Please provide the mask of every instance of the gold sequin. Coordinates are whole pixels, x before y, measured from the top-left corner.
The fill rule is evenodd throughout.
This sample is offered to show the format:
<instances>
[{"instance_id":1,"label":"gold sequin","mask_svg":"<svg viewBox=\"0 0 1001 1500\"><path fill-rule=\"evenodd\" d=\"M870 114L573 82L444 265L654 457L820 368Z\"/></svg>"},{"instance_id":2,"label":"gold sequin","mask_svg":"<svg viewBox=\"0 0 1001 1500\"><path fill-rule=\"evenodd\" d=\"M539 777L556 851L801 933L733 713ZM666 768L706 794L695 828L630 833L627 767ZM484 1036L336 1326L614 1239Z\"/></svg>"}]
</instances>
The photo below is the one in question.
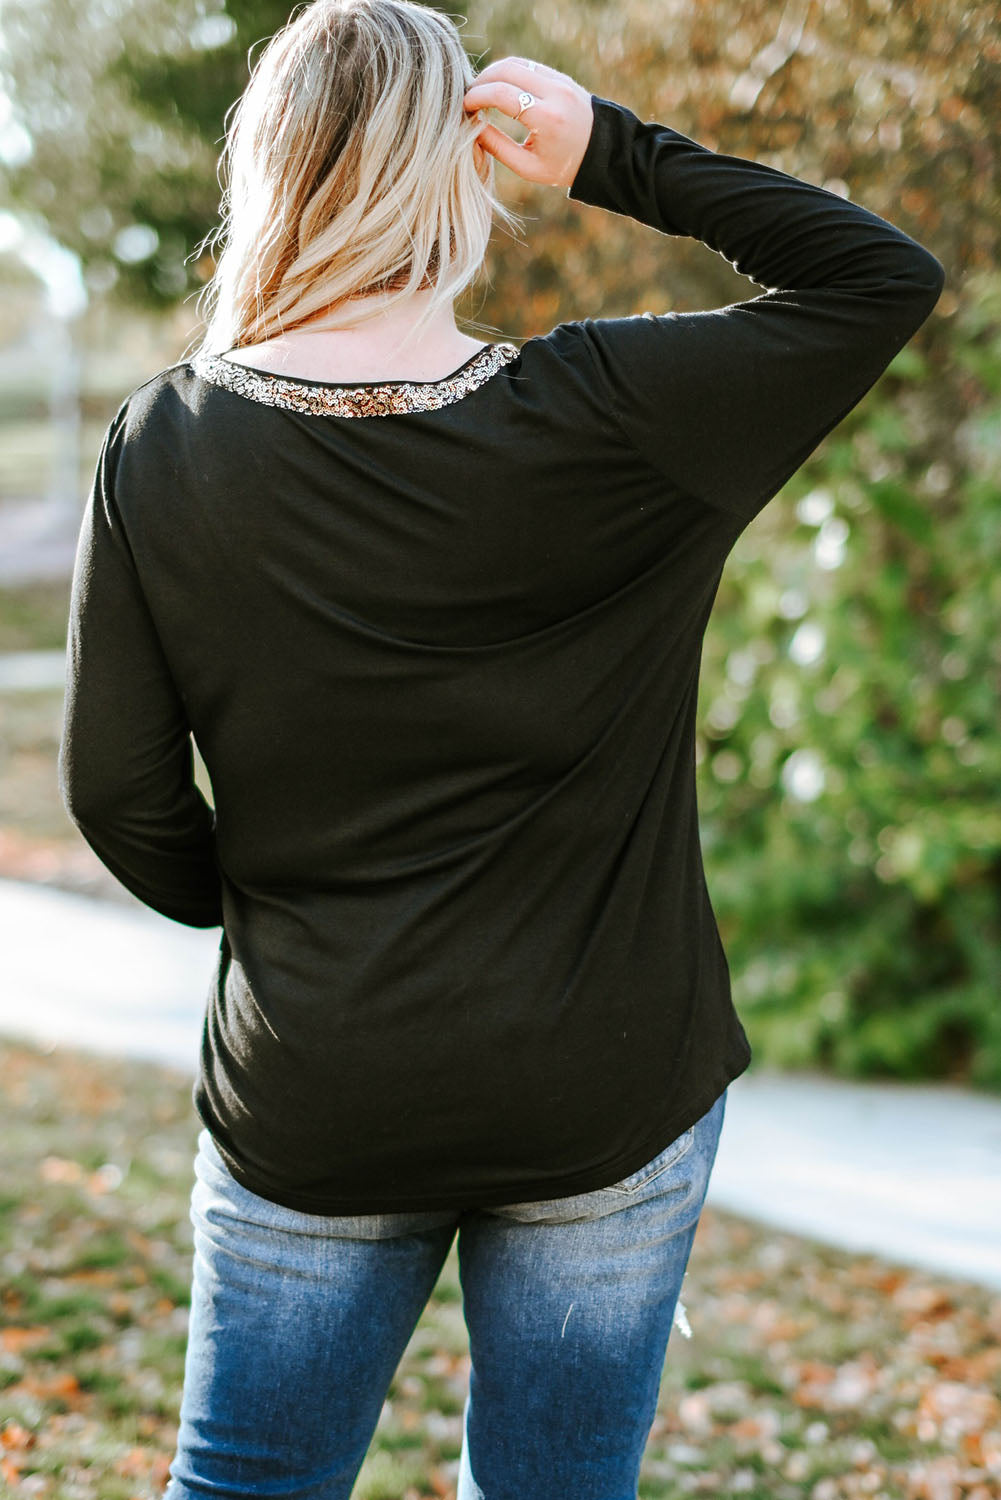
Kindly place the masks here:
<instances>
[{"instance_id":1,"label":"gold sequin","mask_svg":"<svg viewBox=\"0 0 1001 1500\"><path fill-rule=\"evenodd\" d=\"M354 417L383 416L440 409L470 394L520 353L519 347L510 343L488 344L453 375L437 382L393 382L353 386L317 384L297 381L237 363L203 351L190 360L191 368L202 378L260 403L309 414Z\"/></svg>"}]
</instances>

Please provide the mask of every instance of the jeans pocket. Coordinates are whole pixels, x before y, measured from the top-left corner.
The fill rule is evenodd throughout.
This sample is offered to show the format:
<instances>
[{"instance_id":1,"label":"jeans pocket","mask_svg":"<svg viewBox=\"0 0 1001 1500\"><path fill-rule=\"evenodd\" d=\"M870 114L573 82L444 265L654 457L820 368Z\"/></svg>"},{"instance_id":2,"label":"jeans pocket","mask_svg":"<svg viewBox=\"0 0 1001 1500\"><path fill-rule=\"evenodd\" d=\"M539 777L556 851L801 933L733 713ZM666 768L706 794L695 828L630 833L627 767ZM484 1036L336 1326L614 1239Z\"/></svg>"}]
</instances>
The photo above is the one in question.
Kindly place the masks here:
<instances>
[{"instance_id":1,"label":"jeans pocket","mask_svg":"<svg viewBox=\"0 0 1001 1500\"><path fill-rule=\"evenodd\" d=\"M696 1126L692 1126L639 1169L614 1183L604 1187L555 1199L529 1201L489 1207L485 1212L524 1223L554 1223L603 1218L628 1206L640 1196L642 1190L683 1160L691 1150L695 1137Z\"/></svg>"},{"instance_id":2,"label":"jeans pocket","mask_svg":"<svg viewBox=\"0 0 1001 1500\"><path fill-rule=\"evenodd\" d=\"M625 1195L636 1193L656 1178L683 1159L691 1149L695 1138L695 1126L693 1125L677 1137L644 1165L612 1185L606 1190Z\"/></svg>"}]
</instances>

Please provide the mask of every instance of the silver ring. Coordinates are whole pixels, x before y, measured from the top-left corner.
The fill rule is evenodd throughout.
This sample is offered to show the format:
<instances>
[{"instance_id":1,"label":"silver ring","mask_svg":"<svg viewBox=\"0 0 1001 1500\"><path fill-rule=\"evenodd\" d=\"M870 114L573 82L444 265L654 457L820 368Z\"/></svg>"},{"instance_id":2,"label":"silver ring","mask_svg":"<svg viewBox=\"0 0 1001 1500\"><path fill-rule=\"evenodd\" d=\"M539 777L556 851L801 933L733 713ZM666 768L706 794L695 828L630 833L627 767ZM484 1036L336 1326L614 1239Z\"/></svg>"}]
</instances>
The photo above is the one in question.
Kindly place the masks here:
<instances>
[{"instance_id":1,"label":"silver ring","mask_svg":"<svg viewBox=\"0 0 1001 1500\"><path fill-rule=\"evenodd\" d=\"M519 100L520 108L514 119L517 121L525 110L538 102L534 95L526 91L519 91Z\"/></svg>"}]
</instances>

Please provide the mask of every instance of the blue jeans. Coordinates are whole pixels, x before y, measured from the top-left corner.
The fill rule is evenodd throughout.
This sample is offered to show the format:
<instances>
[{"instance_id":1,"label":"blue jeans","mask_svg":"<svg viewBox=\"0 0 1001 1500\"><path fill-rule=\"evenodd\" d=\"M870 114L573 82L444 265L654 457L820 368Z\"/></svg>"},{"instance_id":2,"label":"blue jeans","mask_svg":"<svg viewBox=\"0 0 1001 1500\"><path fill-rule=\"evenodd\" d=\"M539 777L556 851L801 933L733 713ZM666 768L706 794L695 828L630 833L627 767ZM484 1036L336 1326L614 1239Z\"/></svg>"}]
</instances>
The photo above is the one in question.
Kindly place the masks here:
<instances>
[{"instance_id":1,"label":"blue jeans","mask_svg":"<svg viewBox=\"0 0 1001 1500\"><path fill-rule=\"evenodd\" d=\"M290 1500L347 1500L371 1442L394 1373L456 1237L471 1362L457 1500L635 1500L640 1463L654 1418L665 1354L721 1131L726 1090L705 1115L642 1168L611 1186L574 1196L479 1209L326 1218L277 1205L236 1184L204 1128L199 1135L191 1208L195 1248L191 1311L179 1435L165 1500L277 1496Z\"/></svg>"}]
</instances>

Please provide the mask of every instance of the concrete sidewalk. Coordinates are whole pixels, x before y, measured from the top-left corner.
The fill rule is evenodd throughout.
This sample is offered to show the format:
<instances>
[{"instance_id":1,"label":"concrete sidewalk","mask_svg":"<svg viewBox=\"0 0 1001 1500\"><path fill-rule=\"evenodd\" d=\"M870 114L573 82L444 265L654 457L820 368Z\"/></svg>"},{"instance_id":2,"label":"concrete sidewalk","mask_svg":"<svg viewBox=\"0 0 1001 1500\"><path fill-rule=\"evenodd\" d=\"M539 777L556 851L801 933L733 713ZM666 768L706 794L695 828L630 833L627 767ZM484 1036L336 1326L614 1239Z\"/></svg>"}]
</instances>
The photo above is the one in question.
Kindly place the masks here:
<instances>
[{"instance_id":1,"label":"concrete sidewalk","mask_svg":"<svg viewBox=\"0 0 1001 1500\"><path fill-rule=\"evenodd\" d=\"M848 1082L815 1075L772 1074L753 1067L730 1086L724 1129L709 1192L711 1205L836 1245L1001 1288L1001 1098L941 1085ZM161 1061L193 1072L220 933L182 927L139 906L113 905L43 887L0 881L0 1034Z\"/></svg>"}]
</instances>

